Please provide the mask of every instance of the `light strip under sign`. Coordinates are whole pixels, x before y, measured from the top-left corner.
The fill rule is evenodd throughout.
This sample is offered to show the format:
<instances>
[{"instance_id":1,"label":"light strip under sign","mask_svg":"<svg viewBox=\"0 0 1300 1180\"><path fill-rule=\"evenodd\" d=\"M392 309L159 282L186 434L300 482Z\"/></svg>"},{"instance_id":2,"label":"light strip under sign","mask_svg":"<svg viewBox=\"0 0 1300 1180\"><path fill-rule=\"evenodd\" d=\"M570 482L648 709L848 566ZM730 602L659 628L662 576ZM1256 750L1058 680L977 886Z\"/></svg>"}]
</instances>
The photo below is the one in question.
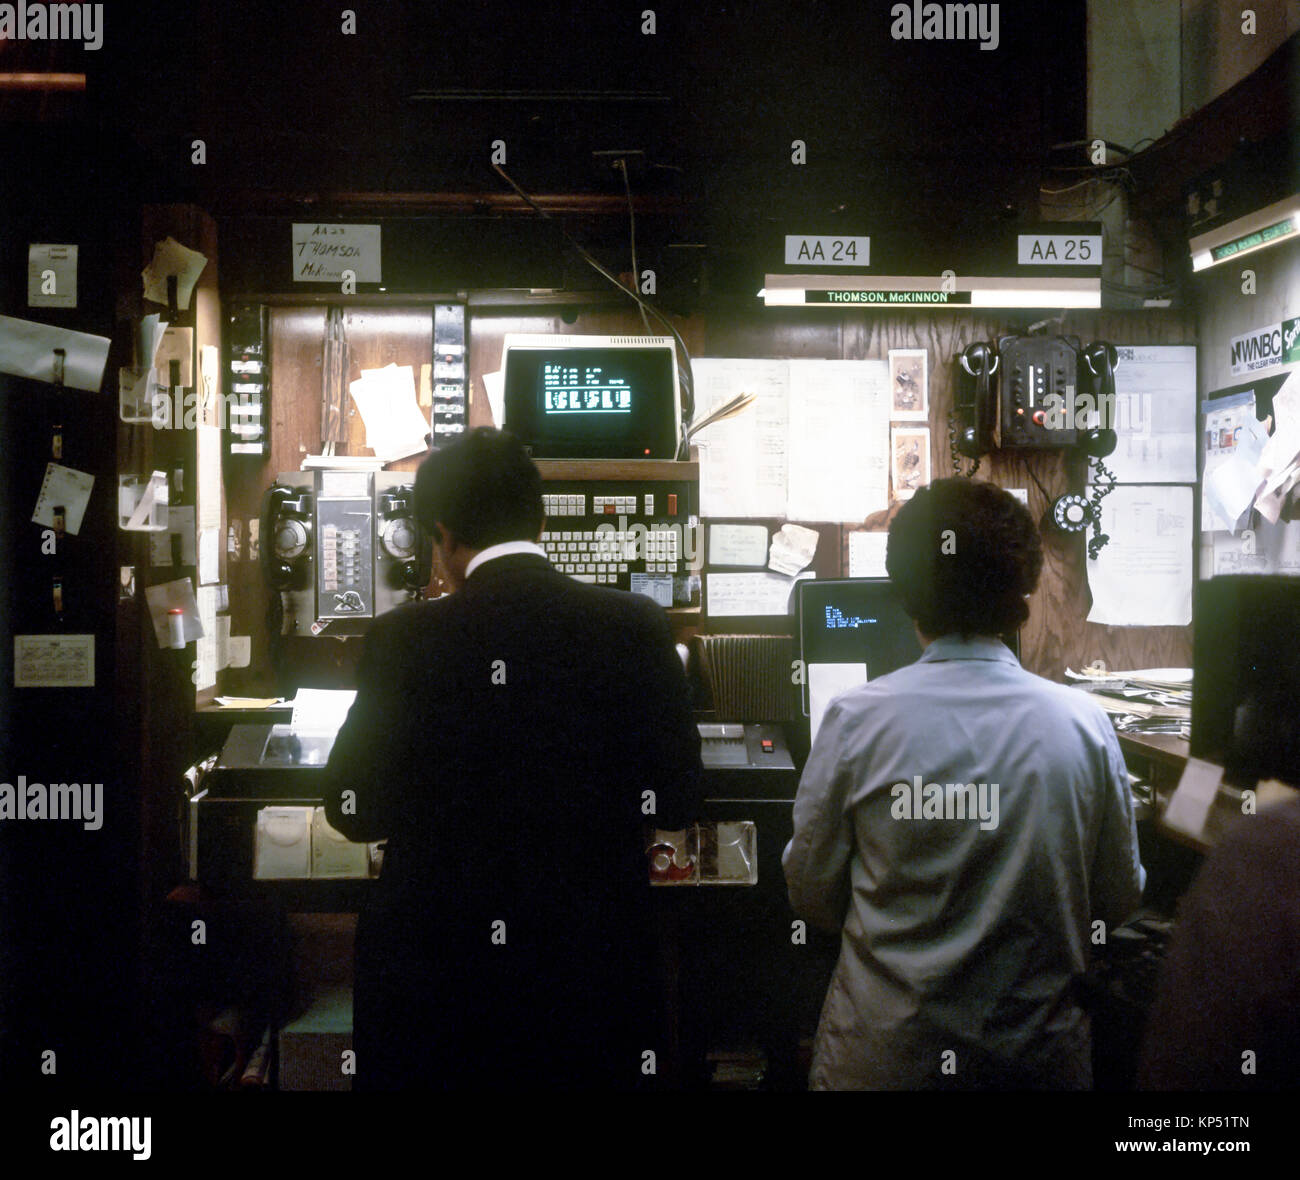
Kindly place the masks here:
<instances>
[{"instance_id":1,"label":"light strip under sign","mask_svg":"<svg viewBox=\"0 0 1300 1180\"><path fill-rule=\"evenodd\" d=\"M764 298L765 306L802 306L836 309L851 307L870 308L961 309L984 308L1099 308L1101 304L1100 277L988 277L884 276L770 275L765 277Z\"/></svg>"},{"instance_id":2,"label":"light strip under sign","mask_svg":"<svg viewBox=\"0 0 1300 1180\"><path fill-rule=\"evenodd\" d=\"M1296 236L1300 229L1300 197L1293 196L1189 240L1193 270L1198 271L1241 257Z\"/></svg>"}]
</instances>

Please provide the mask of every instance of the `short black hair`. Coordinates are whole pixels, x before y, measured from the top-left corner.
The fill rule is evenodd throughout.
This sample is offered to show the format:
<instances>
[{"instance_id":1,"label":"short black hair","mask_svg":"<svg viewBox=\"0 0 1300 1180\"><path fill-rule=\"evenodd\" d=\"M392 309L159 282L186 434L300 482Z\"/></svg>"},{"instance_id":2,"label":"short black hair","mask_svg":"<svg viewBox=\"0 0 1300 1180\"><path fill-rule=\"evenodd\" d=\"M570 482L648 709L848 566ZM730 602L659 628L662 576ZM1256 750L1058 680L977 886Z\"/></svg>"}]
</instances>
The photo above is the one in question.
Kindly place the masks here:
<instances>
[{"instance_id":1,"label":"short black hair","mask_svg":"<svg viewBox=\"0 0 1300 1180\"><path fill-rule=\"evenodd\" d=\"M431 534L440 520L462 544L477 550L512 540L536 540L544 519L541 474L521 443L513 434L482 426L468 432L455 442L428 455L417 470L415 484L415 514L420 525Z\"/></svg>"},{"instance_id":2,"label":"short black hair","mask_svg":"<svg viewBox=\"0 0 1300 1180\"><path fill-rule=\"evenodd\" d=\"M898 511L888 535L886 567L904 608L925 635L934 638L953 633L972 635L1005 635L1018 629L1030 615L1025 597L1036 589L1043 564L1042 545L1034 519L1016 497L991 483L963 478L944 478L923 487Z\"/></svg>"}]
</instances>

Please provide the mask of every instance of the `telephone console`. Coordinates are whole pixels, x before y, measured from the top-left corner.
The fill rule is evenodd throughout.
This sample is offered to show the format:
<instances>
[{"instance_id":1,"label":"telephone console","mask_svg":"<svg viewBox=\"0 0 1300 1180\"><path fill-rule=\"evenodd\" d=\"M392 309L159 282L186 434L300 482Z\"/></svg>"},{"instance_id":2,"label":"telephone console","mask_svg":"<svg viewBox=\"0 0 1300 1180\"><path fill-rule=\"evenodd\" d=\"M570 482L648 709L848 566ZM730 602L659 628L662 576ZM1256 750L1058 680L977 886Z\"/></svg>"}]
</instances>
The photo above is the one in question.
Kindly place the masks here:
<instances>
[{"instance_id":1,"label":"telephone console","mask_svg":"<svg viewBox=\"0 0 1300 1180\"><path fill-rule=\"evenodd\" d=\"M280 474L265 498L261 530L261 561L268 585L281 593L283 608L282 635L361 634L368 620L420 595L431 577L431 551L414 519L414 490L410 473L325 470Z\"/></svg>"}]
</instances>

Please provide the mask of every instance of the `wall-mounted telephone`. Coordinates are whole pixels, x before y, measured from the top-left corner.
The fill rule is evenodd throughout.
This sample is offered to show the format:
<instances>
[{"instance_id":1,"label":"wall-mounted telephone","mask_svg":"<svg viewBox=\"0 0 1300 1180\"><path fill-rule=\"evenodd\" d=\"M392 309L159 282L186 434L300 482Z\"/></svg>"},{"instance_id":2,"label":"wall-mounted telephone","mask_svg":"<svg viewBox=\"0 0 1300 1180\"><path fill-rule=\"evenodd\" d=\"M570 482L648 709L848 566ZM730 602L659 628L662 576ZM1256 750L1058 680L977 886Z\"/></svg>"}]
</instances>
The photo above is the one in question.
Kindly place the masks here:
<instances>
[{"instance_id":1,"label":"wall-mounted telephone","mask_svg":"<svg viewBox=\"0 0 1300 1180\"><path fill-rule=\"evenodd\" d=\"M318 470L280 475L265 497L261 526L263 572L269 587L279 592L283 611L281 635L354 634L364 631L364 621L419 596L431 577L431 548L414 520L414 491L409 473Z\"/></svg>"},{"instance_id":2,"label":"wall-mounted telephone","mask_svg":"<svg viewBox=\"0 0 1300 1180\"><path fill-rule=\"evenodd\" d=\"M1113 488L1114 477L1101 460L1116 448L1117 436L1108 419L1114 408L1116 347L1101 340L1082 346L1077 338L1004 335L995 342L973 342L958 356L953 410L948 423L954 473L971 477L978 471L981 456L993 450L1034 451L1063 449L1096 464L1091 501L1074 492L1058 498L1049 509L1043 525L1065 533L1084 532L1091 524L1095 533L1088 547L1092 558L1109 539L1100 533L1100 501ZM964 470L961 456L975 461Z\"/></svg>"},{"instance_id":3,"label":"wall-mounted telephone","mask_svg":"<svg viewBox=\"0 0 1300 1180\"><path fill-rule=\"evenodd\" d=\"M953 466L957 475L973 476L979 469L981 456L994 448L994 434L996 411L994 376L1000 364L1000 358L992 345L986 342L976 342L967 346L959 356L953 411L949 417L949 432ZM970 469L963 470L958 455L974 460Z\"/></svg>"}]
</instances>

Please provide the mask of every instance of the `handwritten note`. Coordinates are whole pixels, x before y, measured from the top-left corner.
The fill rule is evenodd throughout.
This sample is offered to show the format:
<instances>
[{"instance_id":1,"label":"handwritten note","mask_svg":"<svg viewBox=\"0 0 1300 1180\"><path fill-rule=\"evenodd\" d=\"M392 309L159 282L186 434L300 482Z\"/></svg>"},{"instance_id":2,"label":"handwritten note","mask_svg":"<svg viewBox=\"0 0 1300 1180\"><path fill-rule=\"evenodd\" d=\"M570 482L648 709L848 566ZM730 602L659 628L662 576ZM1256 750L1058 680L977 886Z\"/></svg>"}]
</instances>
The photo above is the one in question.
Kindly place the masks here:
<instances>
[{"instance_id":1,"label":"handwritten note","mask_svg":"<svg viewBox=\"0 0 1300 1180\"><path fill-rule=\"evenodd\" d=\"M292 257L294 282L313 282L342 283L344 270L351 271L356 282L377 283L381 281L381 225L344 224L292 223Z\"/></svg>"}]
</instances>

